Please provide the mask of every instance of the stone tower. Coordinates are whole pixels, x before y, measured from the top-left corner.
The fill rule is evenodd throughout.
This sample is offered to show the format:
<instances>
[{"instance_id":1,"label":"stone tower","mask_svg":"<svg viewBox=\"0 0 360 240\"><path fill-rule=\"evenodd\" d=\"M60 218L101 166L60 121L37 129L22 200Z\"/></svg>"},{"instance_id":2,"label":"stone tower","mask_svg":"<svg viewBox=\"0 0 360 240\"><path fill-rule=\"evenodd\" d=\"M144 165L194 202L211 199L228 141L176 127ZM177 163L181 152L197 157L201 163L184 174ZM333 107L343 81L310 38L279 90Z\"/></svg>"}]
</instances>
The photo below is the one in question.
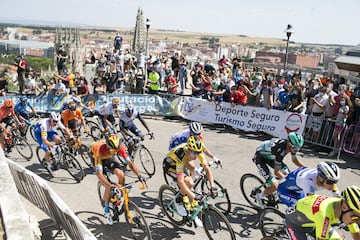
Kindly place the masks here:
<instances>
[{"instance_id":1,"label":"stone tower","mask_svg":"<svg viewBox=\"0 0 360 240\"><path fill-rule=\"evenodd\" d=\"M136 54L138 54L141 52L145 53L146 47L146 28L144 23L143 12L139 7L138 12L136 18L136 23L135 27L133 40L132 47L132 52Z\"/></svg>"},{"instance_id":2,"label":"stone tower","mask_svg":"<svg viewBox=\"0 0 360 240\"><path fill-rule=\"evenodd\" d=\"M61 28L56 28L55 39L55 49L57 50L61 44L62 45L64 46L68 56L67 65L72 71L73 72L78 72L83 73L83 65L84 55L80 40L80 32L79 28L64 28L64 29L60 27ZM55 62L56 64L56 60L55 58Z\"/></svg>"}]
</instances>

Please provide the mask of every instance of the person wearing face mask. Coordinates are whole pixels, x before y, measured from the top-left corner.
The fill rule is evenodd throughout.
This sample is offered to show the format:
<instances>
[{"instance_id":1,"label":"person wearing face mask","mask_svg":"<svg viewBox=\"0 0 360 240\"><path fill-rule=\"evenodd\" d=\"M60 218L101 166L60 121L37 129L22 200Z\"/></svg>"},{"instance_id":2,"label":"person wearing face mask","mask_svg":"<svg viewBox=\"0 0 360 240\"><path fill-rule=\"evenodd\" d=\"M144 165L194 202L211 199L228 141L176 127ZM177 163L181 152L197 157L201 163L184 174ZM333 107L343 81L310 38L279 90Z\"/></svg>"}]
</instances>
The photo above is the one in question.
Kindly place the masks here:
<instances>
[{"instance_id":1,"label":"person wearing face mask","mask_svg":"<svg viewBox=\"0 0 360 240\"><path fill-rule=\"evenodd\" d=\"M334 147L335 149L330 152L328 156L331 157L335 156L338 152L340 146L341 140L341 134L343 129L344 129L346 122L350 109L348 105L344 96L340 96L339 100L340 106L336 119L335 127L332 138L333 138L334 143Z\"/></svg>"},{"instance_id":2,"label":"person wearing face mask","mask_svg":"<svg viewBox=\"0 0 360 240\"><path fill-rule=\"evenodd\" d=\"M351 107L352 109L352 104L348 95L346 95L346 85L344 84L340 84L338 88L338 95L330 99L330 105L333 106L333 118L335 119L339 112L340 106L341 108L340 101L340 97L344 97L346 102L350 109Z\"/></svg>"},{"instance_id":3,"label":"person wearing face mask","mask_svg":"<svg viewBox=\"0 0 360 240\"><path fill-rule=\"evenodd\" d=\"M329 104L329 99L327 94L326 93L326 88L327 87L323 86L319 88L319 93L312 98L311 97L311 101L313 105L311 115L308 119L308 121L311 121L311 125L310 129L312 132L311 138L313 141L317 141L317 137L322 125L322 123L325 118L325 114L326 109Z\"/></svg>"},{"instance_id":4,"label":"person wearing face mask","mask_svg":"<svg viewBox=\"0 0 360 240\"><path fill-rule=\"evenodd\" d=\"M289 104L287 108L288 111L292 112L296 112L300 113L303 111L303 107L305 103L303 97L302 89L300 86L296 86L298 87L295 87L292 93L293 93L290 98Z\"/></svg>"}]
</instances>

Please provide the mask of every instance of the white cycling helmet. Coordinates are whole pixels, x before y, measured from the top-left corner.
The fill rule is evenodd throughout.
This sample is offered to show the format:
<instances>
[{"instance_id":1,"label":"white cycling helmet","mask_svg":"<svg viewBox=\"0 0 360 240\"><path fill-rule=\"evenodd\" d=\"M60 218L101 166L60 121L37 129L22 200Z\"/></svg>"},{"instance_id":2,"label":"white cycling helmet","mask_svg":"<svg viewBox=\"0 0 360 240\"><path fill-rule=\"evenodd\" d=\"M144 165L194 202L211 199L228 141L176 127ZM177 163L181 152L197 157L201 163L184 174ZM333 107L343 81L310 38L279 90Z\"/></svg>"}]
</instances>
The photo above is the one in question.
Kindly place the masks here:
<instances>
[{"instance_id":1,"label":"white cycling helmet","mask_svg":"<svg viewBox=\"0 0 360 240\"><path fill-rule=\"evenodd\" d=\"M202 130L203 132L203 128L201 124L202 123L197 122L191 122L189 125L190 132L197 135L201 134Z\"/></svg>"},{"instance_id":2,"label":"white cycling helmet","mask_svg":"<svg viewBox=\"0 0 360 240\"><path fill-rule=\"evenodd\" d=\"M340 170L338 166L334 163L327 161L323 162L319 162L317 166L318 173L323 179L328 180L335 181L333 182L338 182L340 178Z\"/></svg>"},{"instance_id":3,"label":"white cycling helmet","mask_svg":"<svg viewBox=\"0 0 360 240\"><path fill-rule=\"evenodd\" d=\"M50 119L54 120L55 121L59 121L60 119L57 113L55 112L51 112L50 115Z\"/></svg>"}]
</instances>

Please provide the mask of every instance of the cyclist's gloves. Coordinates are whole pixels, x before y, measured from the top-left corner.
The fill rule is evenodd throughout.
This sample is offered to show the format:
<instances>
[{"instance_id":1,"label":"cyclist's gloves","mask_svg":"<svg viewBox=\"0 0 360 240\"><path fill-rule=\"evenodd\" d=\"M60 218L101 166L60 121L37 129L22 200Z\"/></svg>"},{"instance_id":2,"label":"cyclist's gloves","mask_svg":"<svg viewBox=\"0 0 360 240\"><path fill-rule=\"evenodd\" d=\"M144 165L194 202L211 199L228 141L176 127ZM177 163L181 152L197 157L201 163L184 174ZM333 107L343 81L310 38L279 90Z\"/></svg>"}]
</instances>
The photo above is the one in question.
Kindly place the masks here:
<instances>
[{"instance_id":1,"label":"cyclist's gloves","mask_svg":"<svg viewBox=\"0 0 360 240\"><path fill-rule=\"evenodd\" d=\"M139 181L145 184L146 184L146 178L145 178L141 175L138 176Z\"/></svg>"},{"instance_id":2,"label":"cyclist's gloves","mask_svg":"<svg viewBox=\"0 0 360 240\"><path fill-rule=\"evenodd\" d=\"M218 192L218 188L216 187L212 187L211 190L211 194L212 196L216 196Z\"/></svg>"},{"instance_id":3,"label":"cyclist's gloves","mask_svg":"<svg viewBox=\"0 0 360 240\"><path fill-rule=\"evenodd\" d=\"M214 155L213 159L214 161L217 165L221 165L222 163L222 161L216 157Z\"/></svg>"}]
</instances>

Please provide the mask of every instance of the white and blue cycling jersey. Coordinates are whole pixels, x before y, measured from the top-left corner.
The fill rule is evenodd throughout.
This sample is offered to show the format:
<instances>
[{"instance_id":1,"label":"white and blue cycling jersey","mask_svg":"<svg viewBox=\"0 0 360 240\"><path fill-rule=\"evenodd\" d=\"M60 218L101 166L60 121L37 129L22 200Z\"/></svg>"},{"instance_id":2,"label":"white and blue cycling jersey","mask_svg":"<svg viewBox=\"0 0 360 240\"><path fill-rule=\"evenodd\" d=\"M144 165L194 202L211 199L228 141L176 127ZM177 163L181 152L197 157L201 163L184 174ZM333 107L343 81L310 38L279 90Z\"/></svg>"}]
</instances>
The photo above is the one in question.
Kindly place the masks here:
<instances>
[{"instance_id":1,"label":"white and blue cycling jersey","mask_svg":"<svg viewBox=\"0 0 360 240\"><path fill-rule=\"evenodd\" d=\"M188 139L190 136L190 131L191 130L187 129L180 132L177 132L176 134L172 136L169 142L169 150L170 150L175 147L181 144L182 143L186 143Z\"/></svg>"}]
</instances>

